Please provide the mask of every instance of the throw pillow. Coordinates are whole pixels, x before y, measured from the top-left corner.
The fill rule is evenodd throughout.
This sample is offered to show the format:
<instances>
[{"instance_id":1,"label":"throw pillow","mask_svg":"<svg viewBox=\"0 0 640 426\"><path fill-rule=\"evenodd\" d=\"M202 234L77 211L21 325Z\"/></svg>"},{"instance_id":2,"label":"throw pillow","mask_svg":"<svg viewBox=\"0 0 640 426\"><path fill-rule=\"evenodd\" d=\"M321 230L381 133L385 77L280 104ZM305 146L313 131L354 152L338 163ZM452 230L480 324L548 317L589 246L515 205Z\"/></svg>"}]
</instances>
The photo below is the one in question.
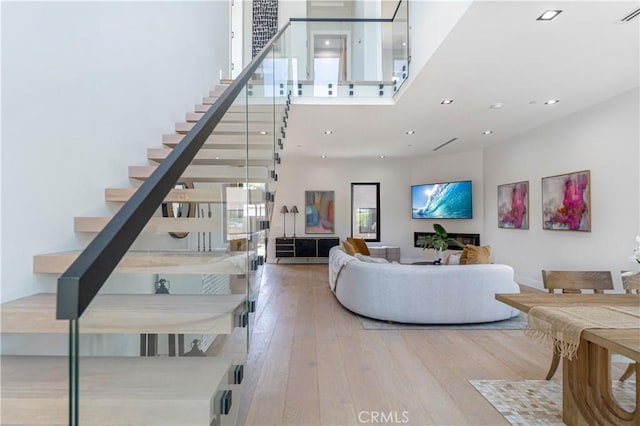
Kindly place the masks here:
<instances>
[{"instance_id":1,"label":"throw pillow","mask_svg":"<svg viewBox=\"0 0 640 426\"><path fill-rule=\"evenodd\" d=\"M446 259L445 264L448 265L459 265L460 263L461 257L461 253L456 253L458 254L449 254Z\"/></svg>"},{"instance_id":2,"label":"throw pillow","mask_svg":"<svg viewBox=\"0 0 640 426\"><path fill-rule=\"evenodd\" d=\"M356 254L356 250L355 250L354 246L347 241L343 241L343 247L346 253L352 256Z\"/></svg>"},{"instance_id":3,"label":"throw pillow","mask_svg":"<svg viewBox=\"0 0 640 426\"><path fill-rule=\"evenodd\" d=\"M468 244L464 246L460 259L460 265L471 264L487 264L491 263L491 247L487 245L487 246L478 247L473 245Z\"/></svg>"},{"instance_id":4,"label":"throw pillow","mask_svg":"<svg viewBox=\"0 0 640 426\"><path fill-rule=\"evenodd\" d=\"M389 263L386 259L382 258L377 258L369 256L364 255L360 253L356 253L354 256L358 259L364 262L375 263Z\"/></svg>"},{"instance_id":5,"label":"throw pillow","mask_svg":"<svg viewBox=\"0 0 640 426\"><path fill-rule=\"evenodd\" d=\"M370 252L367 245L365 240L363 239L347 237L347 241L354 247L356 251L357 252L367 256L370 256Z\"/></svg>"}]
</instances>

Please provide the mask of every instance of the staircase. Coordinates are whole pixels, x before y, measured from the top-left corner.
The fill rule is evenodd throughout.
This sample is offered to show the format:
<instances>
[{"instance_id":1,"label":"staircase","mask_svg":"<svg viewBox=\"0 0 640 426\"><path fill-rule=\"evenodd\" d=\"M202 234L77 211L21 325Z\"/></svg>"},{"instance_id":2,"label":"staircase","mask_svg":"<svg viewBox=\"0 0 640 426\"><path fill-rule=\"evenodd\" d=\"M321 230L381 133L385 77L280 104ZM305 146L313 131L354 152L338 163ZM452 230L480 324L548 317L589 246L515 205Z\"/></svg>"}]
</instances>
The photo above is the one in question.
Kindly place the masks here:
<instances>
[{"instance_id":1,"label":"staircase","mask_svg":"<svg viewBox=\"0 0 640 426\"><path fill-rule=\"evenodd\" d=\"M165 198L165 213L181 202L179 214L164 215L161 207L149 221L142 233L74 327L69 320L56 320L56 294L37 294L3 304L1 308L1 333L36 338L43 333L69 339L70 356L78 359L79 369L74 373L67 356L2 355L0 423L14 425L75 424L74 411L81 425L236 425L248 341L253 323L250 313L257 299L277 176L275 147L283 141L288 105L284 100L274 107L272 98L265 104L257 97L252 103L232 105L180 178L181 187L171 190ZM226 85L219 85L175 127L175 134L162 136L162 147L149 148L147 155L148 165L134 165L129 168L131 188L106 188L105 202L123 204L136 195L139 184L150 176L226 90ZM33 272L39 274L63 274L80 255L79 251L34 255ZM104 230L111 217L75 217L74 232L94 234ZM202 277L215 275L224 285L213 294L203 294ZM165 277L172 285L168 294L158 294L160 279ZM78 384L70 395L70 380ZM179 336L179 349L175 351L175 336ZM168 347L166 355L162 347L165 337ZM208 356L189 356L201 354L198 349L206 351ZM158 245L175 248L157 249ZM198 347L206 341L209 347ZM107 356L100 351L109 348Z\"/></svg>"}]
</instances>

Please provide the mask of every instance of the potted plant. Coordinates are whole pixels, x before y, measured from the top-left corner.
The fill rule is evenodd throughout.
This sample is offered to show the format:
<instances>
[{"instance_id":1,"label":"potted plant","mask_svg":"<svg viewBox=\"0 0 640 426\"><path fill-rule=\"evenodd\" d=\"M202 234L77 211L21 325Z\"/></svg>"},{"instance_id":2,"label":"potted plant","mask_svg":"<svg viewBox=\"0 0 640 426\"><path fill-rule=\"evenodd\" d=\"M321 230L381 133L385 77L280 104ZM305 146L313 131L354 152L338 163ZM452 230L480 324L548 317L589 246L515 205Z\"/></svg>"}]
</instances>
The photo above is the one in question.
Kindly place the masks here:
<instances>
[{"instance_id":1,"label":"potted plant","mask_svg":"<svg viewBox=\"0 0 640 426\"><path fill-rule=\"evenodd\" d=\"M462 248L464 244L457 240L449 237L444 227L437 223L433 225L435 234L426 236L419 237L415 243L424 250L427 249L436 249L436 259L433 264L441 264L442 261L443 251L447 249L450 245Z\"/></svg>"}]
</instances>

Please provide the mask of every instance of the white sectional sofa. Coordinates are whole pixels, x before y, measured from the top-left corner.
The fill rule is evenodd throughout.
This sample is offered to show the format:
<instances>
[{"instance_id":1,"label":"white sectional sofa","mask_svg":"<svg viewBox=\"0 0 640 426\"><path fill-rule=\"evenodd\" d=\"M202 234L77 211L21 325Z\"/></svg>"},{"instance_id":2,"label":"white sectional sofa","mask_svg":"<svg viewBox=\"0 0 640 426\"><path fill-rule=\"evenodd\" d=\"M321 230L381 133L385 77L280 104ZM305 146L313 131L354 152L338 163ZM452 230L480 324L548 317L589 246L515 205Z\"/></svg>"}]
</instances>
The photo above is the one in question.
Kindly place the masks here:
<instances>
[{"instance_id":1,"label":"white sectional sofa","mask_svg":"<svg viewBox=\"0 0 640 426\"><path fill-rule=\"evenodd\" d=\"M431 324L455 324L489 322L507 319L517 315L518 311L494 299L495 293L519 293L519 286L515 283L513 268L507 265L494 264L472 265L408 265L393 263L374 263L362 261L346 253L339 247L333 247L330 252L329 263L329 276L330 286L340 303L348 309L358 314L375 319L406 323Z\"/></svg>"}]
</instances>

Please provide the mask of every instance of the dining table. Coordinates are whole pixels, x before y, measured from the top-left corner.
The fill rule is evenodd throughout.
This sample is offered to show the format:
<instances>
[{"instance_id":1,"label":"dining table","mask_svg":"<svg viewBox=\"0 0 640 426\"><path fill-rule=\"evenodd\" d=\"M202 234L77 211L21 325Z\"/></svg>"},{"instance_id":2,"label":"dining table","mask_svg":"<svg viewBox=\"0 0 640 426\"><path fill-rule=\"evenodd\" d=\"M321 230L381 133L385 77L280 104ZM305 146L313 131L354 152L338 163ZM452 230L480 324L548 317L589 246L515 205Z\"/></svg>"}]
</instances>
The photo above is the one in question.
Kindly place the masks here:
<instances>
[{"instance_id":1,"label":"dining table","mask_svg":"<svg viewBox=\"0 0 640 426\"><path fill-rule=\"evenodd\" d=\"M495 299L528 314L528 327L524 334L555 346L561 352L563 364L562 391L563 422L569 426L580 425L640 425L640 389L638 377L640 371L640 294L555 294L540 291L515 294L496 294ZM612 393L611 353L620 354L635 362L635 409L629 412L618 403Z\"/></svg>"}]
</instances>

